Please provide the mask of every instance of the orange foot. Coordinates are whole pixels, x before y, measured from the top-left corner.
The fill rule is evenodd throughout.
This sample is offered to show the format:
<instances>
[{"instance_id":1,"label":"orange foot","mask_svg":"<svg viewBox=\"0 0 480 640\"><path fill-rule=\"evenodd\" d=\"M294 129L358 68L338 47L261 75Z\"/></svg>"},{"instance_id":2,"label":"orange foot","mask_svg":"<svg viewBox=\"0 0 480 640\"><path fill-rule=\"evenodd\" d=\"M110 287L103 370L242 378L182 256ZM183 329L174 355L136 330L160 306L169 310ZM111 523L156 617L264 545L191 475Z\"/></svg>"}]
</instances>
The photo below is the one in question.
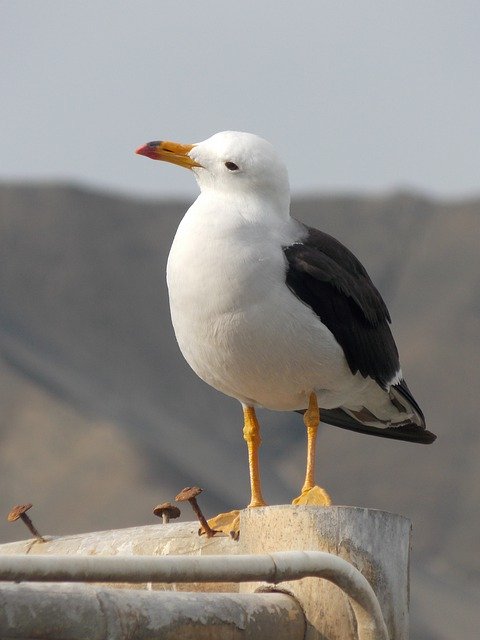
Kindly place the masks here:
<instances>
[{"instance_id":1,"label":"orange foot","mask_svg":"<svg viewBox=\"0 0 480 640\"><path fill-rule=\"evenodd\" d=\"M300 495L292 501L292 505L305 505L328 506L332 505L332 500L326 490L316 485L308 489L304 489Z\"/></svg>"},{"instance_id":2,"label":"orange foot","mask_svg":"<svg viewBox=\"0 0 480 640\"><path fill-rule=\"evenodd\" d=\"M216 532L223 532L237 540L239 536L240 523L239 510L232 510L232 511L220 514L208 520L209 526ZM204 534L205 532L202 526L199 534Z\"/></svg>"}]
</instances>

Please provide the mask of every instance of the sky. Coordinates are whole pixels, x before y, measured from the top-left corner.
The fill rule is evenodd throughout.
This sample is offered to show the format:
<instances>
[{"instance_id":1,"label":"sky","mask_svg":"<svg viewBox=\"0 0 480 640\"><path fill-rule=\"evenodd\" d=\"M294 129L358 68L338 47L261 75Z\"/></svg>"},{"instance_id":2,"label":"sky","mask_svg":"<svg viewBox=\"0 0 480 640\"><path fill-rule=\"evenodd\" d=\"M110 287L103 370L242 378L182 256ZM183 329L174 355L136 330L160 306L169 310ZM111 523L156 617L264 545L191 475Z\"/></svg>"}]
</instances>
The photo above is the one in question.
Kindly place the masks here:
<instances>
[{"instance_id":1,"label":"sky","mask_svg":"<svg viewBox=\"0 0 480 640\"><path fill-rule=\"evenodd\" d=\"M135 156L132 150L146 141L164 139L192 143L226 129L252 131L272 141L286 161L294 193L349 192L379 192L409 188L442 198L480 195L480 3L476 0L327 1L321 0L244 0L235 3L222 0L93 0L0 0L0 180L72 180L94 187L149 197L190 195L197 191L192 175L178 167Z\"/></svg>"}]
</instances>

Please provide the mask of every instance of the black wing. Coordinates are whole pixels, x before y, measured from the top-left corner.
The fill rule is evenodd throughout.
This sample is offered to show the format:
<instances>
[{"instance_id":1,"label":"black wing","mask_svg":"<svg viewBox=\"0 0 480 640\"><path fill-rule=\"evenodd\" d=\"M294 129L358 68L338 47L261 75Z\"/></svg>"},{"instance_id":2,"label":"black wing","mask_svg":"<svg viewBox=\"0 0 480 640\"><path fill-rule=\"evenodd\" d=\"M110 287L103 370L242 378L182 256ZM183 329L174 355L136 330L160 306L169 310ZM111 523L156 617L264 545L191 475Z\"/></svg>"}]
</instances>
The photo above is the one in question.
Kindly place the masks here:
<instances>
[{"instance_id":1,"label":"black wing","mask_svg":"<svg viewBox=\"0 0 480 640\"><path fill-rule=\"evenodd\" d=\"M292 292L315 312L332 333L343 350L352 374L360 373L373 379L385 390L400 369L398 353L389 325L390 319L388 310L381 296L373 284L365 269L355 256L336 239L318 230L304 226L306 236L303 241L283 248L288 262L286 282Z\"/></svg>"}]
</instances>

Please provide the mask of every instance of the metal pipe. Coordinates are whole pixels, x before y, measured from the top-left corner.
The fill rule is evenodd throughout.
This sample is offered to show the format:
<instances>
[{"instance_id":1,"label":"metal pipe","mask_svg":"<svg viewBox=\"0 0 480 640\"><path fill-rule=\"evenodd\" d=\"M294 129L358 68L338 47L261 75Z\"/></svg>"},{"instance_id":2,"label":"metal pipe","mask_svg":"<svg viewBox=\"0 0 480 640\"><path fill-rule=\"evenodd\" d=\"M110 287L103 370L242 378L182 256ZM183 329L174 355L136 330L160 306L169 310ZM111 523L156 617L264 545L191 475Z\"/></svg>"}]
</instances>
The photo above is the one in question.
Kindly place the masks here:
<instances>
[{"instance_id":1,"label":"metal pipe","mask_svg":"<svg viewBox=\"0 0 480 640\"><path fill-rule=\"evenodd\" d=\"M117 582L137 583L150 582L245 582L262 581L275 584L307 577L319 577L334 583L348 595L357 621L359 640L388 640L388 633L379 603L371 586L363 575L352 565L338 556L323 552L304 552L298 551L256 555L218 556L198 556L194 557L176 556L97 557L47 556L0 556L0 580L8 581Z\"/></svg>"},{"instance_id":2,"label":"metal pipe","mask_svg":"<svg viewBox=\"0 0 480 640\"><path fill-rule=\"evenodd\" d=\"M302 609L294 597L281 593L241 594L168 592L115 589L81 584L3 584L0 588L2 606L0 610L0 638L22 639L43 637L52 640L124 640L132 638L143 640L154 638L195 638L199 640L227 638L234 640L300 640L304 638L306 624Z\"/></svg>"}]
</instances>

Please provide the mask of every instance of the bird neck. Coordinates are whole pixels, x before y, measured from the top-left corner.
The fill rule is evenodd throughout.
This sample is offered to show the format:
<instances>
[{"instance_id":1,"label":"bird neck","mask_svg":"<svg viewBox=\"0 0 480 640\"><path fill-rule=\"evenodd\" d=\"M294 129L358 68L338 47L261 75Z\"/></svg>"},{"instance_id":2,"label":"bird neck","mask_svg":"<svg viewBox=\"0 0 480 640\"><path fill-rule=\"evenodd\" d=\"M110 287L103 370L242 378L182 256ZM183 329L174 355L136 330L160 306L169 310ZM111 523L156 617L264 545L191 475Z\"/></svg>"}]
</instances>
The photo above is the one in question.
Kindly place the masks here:
<instances>
[{"instance_id":1,"label":"bird neck","mask_svg":"<svg viewBox=\"0 0 480 640\"><path fill-rule=\"evenodd\" d=\"M204 211L216 212L224 218L231 217L251 223L272 224L284 222L290 219L290 194L278 192L264 195L254 191L225 192L206 188L202 190L195 204Z\"/></svg>"}]
</instances>

